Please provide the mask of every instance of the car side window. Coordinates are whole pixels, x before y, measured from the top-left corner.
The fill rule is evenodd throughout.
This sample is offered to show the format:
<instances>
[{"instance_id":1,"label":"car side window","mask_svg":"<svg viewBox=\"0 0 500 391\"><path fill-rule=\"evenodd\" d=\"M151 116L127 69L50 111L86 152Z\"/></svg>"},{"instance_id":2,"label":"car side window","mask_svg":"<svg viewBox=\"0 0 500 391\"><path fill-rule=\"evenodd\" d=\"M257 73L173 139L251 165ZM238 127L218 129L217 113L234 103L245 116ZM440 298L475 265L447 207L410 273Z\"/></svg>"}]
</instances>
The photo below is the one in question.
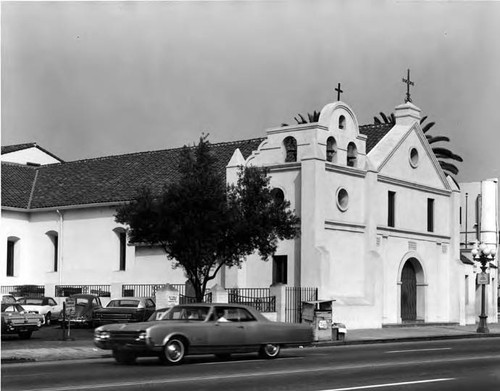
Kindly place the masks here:
<instances>
[{"instance_id":1,"label":"car side window","mask_svg":"<svg viewBox=\"0 0 500 391\"><path fill-rule=\"evenodd\" d=\"M54 306L57 305L57 304L54 299L50 298L49 300L48 298L48 303L50 306Z\"/></svg>"},{"instance_id":2,"label":"car side window","mask_svg":"<svg viewBox=\"0 0 500 391\"><path fill-rule=\"evenodd\" d=\"M244 322L250 321L254 321L255 319L255 317L249 312L245 309L243 308L239 308L239 321Z\"/></svg>"},{"instance_id":3,"label":"car side window","mask_svg":"<svg viewBox=\"0 0 500 391\"><path fill-rule=\"evenodd\" d=\"M155 307L155 306L154 302L150 299L149 298L146 302L146 306L147 308L151 308Z\"/></svg>"}]
</instances>

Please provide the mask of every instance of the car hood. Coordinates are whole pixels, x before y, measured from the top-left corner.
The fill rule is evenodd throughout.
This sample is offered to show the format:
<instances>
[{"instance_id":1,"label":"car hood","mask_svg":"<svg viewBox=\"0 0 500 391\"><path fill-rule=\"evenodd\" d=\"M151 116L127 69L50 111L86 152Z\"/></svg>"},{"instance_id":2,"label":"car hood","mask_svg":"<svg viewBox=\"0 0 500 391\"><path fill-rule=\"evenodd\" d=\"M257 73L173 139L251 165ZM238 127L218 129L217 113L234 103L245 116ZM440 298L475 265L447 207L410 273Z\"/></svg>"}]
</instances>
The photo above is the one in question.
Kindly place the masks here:
<instances>
[{"instance_id":1,"label":"car hood","mask_svg":"<svg viewBox=\"0 0 500 391\"><path fill-rule=\"evenodd\" d=\"M185 325L190 324L194 325L204 323L204 322L195 321L195 322L187 320L183 321L179 320L171 321L161 320L156 321L152 321L132 323L121 323L105 325L99 327L98 330L101 331L141 331L151 327L160 326L167 326L178 325L182 324Z\"/></svg>"},{"instance_id":2,"label":"car hood","mask_svg":"<svg viewBox=\"0 0 500 391\"><path fill-rule=\"evenodd\" d=\"M146 310L144 308L128 307L112 307L108 308L101 308L95 311L97 313L128 313L142 311Z\"/></svg>"}]
</instances>

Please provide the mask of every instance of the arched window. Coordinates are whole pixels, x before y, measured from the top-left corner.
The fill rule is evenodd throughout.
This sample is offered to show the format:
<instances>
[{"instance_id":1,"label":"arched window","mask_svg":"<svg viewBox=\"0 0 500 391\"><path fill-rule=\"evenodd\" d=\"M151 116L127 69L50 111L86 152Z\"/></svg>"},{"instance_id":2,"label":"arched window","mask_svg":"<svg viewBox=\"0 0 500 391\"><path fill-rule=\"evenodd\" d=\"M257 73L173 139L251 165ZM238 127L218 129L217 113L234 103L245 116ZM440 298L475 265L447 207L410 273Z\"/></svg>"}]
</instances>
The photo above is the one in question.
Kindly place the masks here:
<instances>
[{"instance_id":1,"label":"arched window","mask_svg":"<svg viewBox=\"0 0 500 391\"><path fill-rule=\"evenodd\" d=\"M126 230L123 228L117 228L113 230L117 236L118 237L119 253L119 271L125 271L126 269L126 253L127 237Z\"/></svg>"},{"instance_id":2,"label":"arched window","mask_svg":"<svg viewBox=\"0 0 500 391\"><path fill-rule=\"evenodd\" d=\"M338 128L341 129L345 129L346 123L346 121L345 116L341 115L340 114L339 119Z\"/></svg>"},{"instance_id":3,"label":"arched window","mask_svg":"<svg viewBox=\"0 0 500 391\"><path fill-rule=\"evenodd\" d=\"M296 162L297 160L297 143L294 137L289 136L285 138L283 142L284 144L286 153L285 162Z\"/></svg>"},{"instance_id":4,"label":"arched window","mask_svg":"<svg viewBox=\"0 0 500 391\"><path fill-rule=\"evenodd\" d=\"M335 140L334 137L330 137L327 139L326 154L326 160L329 162L336 162L337 152L337 145Z\"/></svg>"},{"instance_id":5,"label":"arched window","mask_svg":"<svg viewBox=\"0 0 500 391\"><path fill-rule=\"evenodd\" d=\"M357 150L356 145L352 142L348 144L347 155L347 166L352 167L356 167L357 165Z\"/></svg>"},{"instance_id":6,"label":"arched window","mask_svg":"<svg viewBox=\"0 0 500 391\"><path fill-rule=\"evenodd\" d=\"M19 238L15 237L7 237L7 251L6 274L7 277L11 277L15 276L15 268L16 260L18 257L19 248L18 250L19 243L18 245Z\"/></svg>"},{"instance_id":7,"label":"arched window","mask_svg":"<svg viewBox=\"0 0 500 391\"><path fill-rule=\"evenodd\" d=\"M285 199L284 197L284 193L281 189L277 188L273 188L271 191L271 195L277 204L279 204L283 203Z\"/></svg>"},{"instance_id":8,"label":"arched window","mask_svg":"<svg viewBox=\"0 0 500 391\"><path fill-rule=\"evenodd\" d=\"M58 239L58 233L55 231L47 231L46 234L52 243L52 247L53 251L52 250L53 267L53 271L56 272L58 271L58 246L59 248Z\"/></svg>"}]
</instances>

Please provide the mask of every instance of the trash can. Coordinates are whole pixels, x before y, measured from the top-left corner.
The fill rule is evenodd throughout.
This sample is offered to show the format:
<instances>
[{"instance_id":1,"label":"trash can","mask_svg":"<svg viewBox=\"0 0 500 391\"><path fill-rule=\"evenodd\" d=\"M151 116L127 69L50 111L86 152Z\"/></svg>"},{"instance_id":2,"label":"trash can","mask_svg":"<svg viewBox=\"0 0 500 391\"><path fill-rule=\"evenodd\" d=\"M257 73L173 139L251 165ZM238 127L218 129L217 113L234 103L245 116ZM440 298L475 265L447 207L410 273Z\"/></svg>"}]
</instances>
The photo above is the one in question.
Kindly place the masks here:
<instances>
[{"instance_id":1,"label":"trash can","mask_svg":"<svg viewBox=\"0 0 500 391\"><path fill-rule=\"evenodd\" d=\"M328 341L332 340L332 302L335 300L319 300L315 301L306 301L302 303L302 322L310 324L313 330L313 337L314 341Z\"/></svg>"},{"instance_id":2,"label":"trash can","mask_svg":"<svg viewBox=\"0 0 500 391\"><path fill-rule=\"evenodd\" d=\"M346 332L346 327L344 324L340 323L332 323L332 340L337 341L343 341L345 340Z\"/></svg>"}]
</instances>

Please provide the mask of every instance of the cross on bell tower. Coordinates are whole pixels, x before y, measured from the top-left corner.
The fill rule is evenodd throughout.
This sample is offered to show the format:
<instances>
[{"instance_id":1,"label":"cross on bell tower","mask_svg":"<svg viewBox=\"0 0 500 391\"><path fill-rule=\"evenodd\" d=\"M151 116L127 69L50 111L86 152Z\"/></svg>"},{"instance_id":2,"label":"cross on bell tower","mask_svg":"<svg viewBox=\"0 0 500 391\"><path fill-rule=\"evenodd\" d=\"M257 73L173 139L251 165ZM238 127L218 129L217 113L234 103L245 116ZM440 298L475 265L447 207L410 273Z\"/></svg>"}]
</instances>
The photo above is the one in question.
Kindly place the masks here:
<instances>
[{"instance_id":1,"label":"cross on bell tower","mask_svg":"<svg viewBox=\"0 0 500 391\"><path fill-rule=\"evenodd\" d=\"M343 94L343 90L341 90L341 83L338 83L338 87L334 89L336 90L334 91L337 91L337 101L340 101L340 96L342 92Z\"/></svg>"},{"instance_id":2,"label":"cross on bell tower","mask_svg":"<svg viewBox=\"0 0 500 391\"><path fill-rule=\"evenodd\" d=\"M405 103L410 102L412 102L410 95L410 85L413 86L414 86L414 81L413 83L410 79L410 69L408 69L407 72L407 79L403 78L402 80L407 86L407 91L405 101Z\"/></svg>"}]
</instances>

